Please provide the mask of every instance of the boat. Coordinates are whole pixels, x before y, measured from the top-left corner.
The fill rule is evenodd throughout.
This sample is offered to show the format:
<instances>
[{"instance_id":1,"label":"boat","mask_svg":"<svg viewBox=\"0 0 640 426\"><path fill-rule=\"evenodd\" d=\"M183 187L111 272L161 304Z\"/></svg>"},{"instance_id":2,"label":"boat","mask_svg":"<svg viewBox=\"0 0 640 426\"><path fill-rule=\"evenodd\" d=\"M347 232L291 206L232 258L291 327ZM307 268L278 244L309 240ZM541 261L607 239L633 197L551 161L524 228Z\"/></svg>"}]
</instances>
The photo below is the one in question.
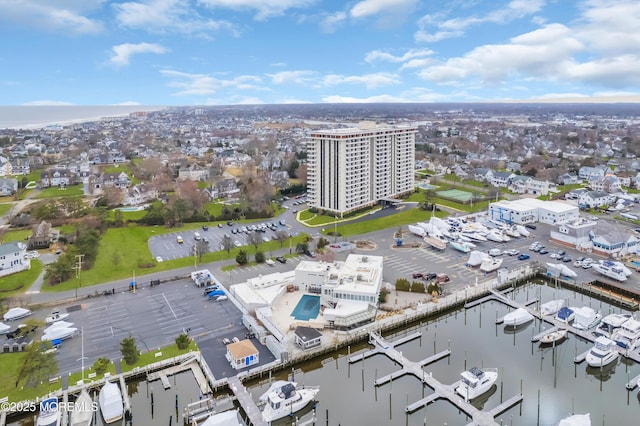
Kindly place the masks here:
<instances>
[{"instance_id":1,"label":"boat","mask_svg":"<svg viewBox=\"0 0 640 426\"><path fill-rule=\"evenodd\" d=\"M586 414L582 414L572 415L561 419L557 426L591 426L590 414L588 413Z\"/></svg>"},{"instance_id":2,"label":"boat","mask_svg":"<svg viewBox=\"0 0 640 426\"><path fill-rule=\"evenodd\" d=\"M262 416L265 422L270 422L285 417L304 408L307 404L313 400L319 391L319 387L310 387L298 388L297 383L288 381L280 381L270 387L270 390L264 395L260 399L266 402L262 410Z\"/></svg>"},{"instance_id":3,"label":"boat","mask_svg":"<svg viewBox=\"0 0 640 426\"><path fill-rule=\"evenodd\" d=\"M473 241L480 242L486 242L487 238L482 234L478 232L475 232L463 231L461 235Z\"/></svg>"},{"instance_id":4,"label":"boat","mask_svg":"<svg viewBox=\"0 0 640 426\"><path fill-rule=\"evenodd\" d=\"M574 320L575 315L573 309L568 307L562 307L556 314L554 317L557 320L563 323L567 324Z\"/></svg>"},{"instance_id":5,"label":"boat","mask_svg":"<svg viewBox=\"0 0 640 426\"><path fill-rule=\"evenodd\" d=\"M7 324L0 323L0 334L4 334L8 333L11 329L11 326L5 325Z\"/></svg>"},{"instance_id":6,"label":"boat","mask_svg":"<svg viewBox=\"0 0 640 426\"><path fill-rule=\"evenodd\" d=\"M502 266L503 260L502 258L494 257L490 257L490 258L483 260L481 264L480 265L480 270L484 272L490 272L494 271L498 269Z\"/></svg>"},{"instance_id":7,"label":"boat","mask_svg":"<svg viewBox=\"0 0 640 426\"><path fill-rule=\"evenodd\" d=\"M202 423L198 426L243 426L245 425L240 418L238 409L235 409L213 414L207 418L205 422Z\"/></svg>"},{"instance_id":8,"label":"boat","mask_svg":"<svg viewBox=\"0 0 640 426\"><path fill-rule=\"evenodd\" d=\"M455 240L457 241L453 241L449 242L450 247L451 247L456 250L465 253L467 253L471 251L471 246L469 246L466 242L459 240Z\"/></svg>"},{"instance_id":9,"label":"boat","mask_svg":"<svg viewBox=\"0 0 640 426\"><path fill-rule=\"evenodd\" d=\"M584 330L588 330L592 328L596 327L601 320L602 316L601 312L597 311L597 313L594 309L585 306L585 307L576 308L574 311L574 318L573 327L577 329Z\"/></svg>"},{"instance_id":10,"label":"boat","mask_svg":"<svg viewBox=\"0 0 640 426\"><path fill-rule=\"evenodd\" d=\"M634 318L630 318L622 324L622 326L612 333L611 338L620 347L627 350L632 350L640 346L640 321L634 319Z\"/></svg>"},{"instance_id":11,"label":"boat","mask_svg":"<svg viewBox=\"0 0 640 426\"><path fill-rule=\"evenodd\" d=\"M36 421L35 426L59 426L61 422L61 412L58 408L58 397L51 397L43 400L40 404L40 411Z\"/></svg>"},{"instance_id":12,"label":"boat","mask_svg":"<svg viewBox=\"0 0 640 426\"><path fill-rule=\"evenodd\" d=\"M567 266L561 263L557 264L550 263L546 263L549 272L553 275L557 274L566 277L573 278L577 278L577 273Z\"/></svg>"},{"instance_id":13,"label":"boat","mask_svg":"<svg viewBox=\"0 0 640 426\"><path fill-rule=\"evenodd\" d=\"M92 399L86 389L83 389L74 403L73 410L70 415L70 426L90 426L93 420L94 414L94 408Z\"/></svg>"},{"instance_id":14,"label":"boat","mask_svg":"<svg viewBox=\"0 0 640 426\"><path fill-rule=\"evenodd\" d=\"M118 384L107 381L100 391L99 396L99 403L103 418L106 423L112 423L118 420L122 419L124 410L121 390Z\"/></svg>"},{"instance_id":15,"label":"boat","mask_svg":"<svg viewBox=\"0 0 640 426\"><path fill-rule=\"evenodd\" d=\"M443 237L435 235L428 235L423 238L423 239L428 245L439 250L443 250L447 247L447 242Z\"/></svg>"},{"instance_id":16,"label":"boat","mask_svg":"<svg viewBox=\"0 0 640 426\"><path fill-rule=\"evenodd\" d=\"M620 314L614 313L606 316L602 319L594 331L593 334L597 336L603 336L611 338L613 332L620 328L627 320L631 318L631 314Z\"/></svg>"},{"instance_id":17,"label":"boat","mask_svg":"<svg viewBox=\"0 0 640 426\"><path fill-rule=\"evenodd\" d=\"M14 308L12 308L4 314L3 319L4 317L4 321L12 321L24 318L32 314L32 313L29 309L18 307Z\"/></svg>"},{"instance_id":18,"label":"boat","mask_svg":"<svg viewBox=\"0 0 640 426\"><path fill-rule=\"evenodd\" d=\"M521 225L515 225L516 229L522 236L527 237L531 234L530 233L527 229L527 228Z\"/></svg>"},{"instance_id":19,"label":"boat","mask_svg":"<svg viewBox=\"0 0 640 426\"><path fill-rule=\"evenodd\" d=\"M523 308L518 308L511 312L510 312L503 317L503 321L506 326L517 326L525 324L533 320L534 316L525 309Z\"/></svg>"},{"instance_id":20,"label":"boat","mask_svg":"<svg viewBox=\"0 0 640 426\"><path fill-rule=\"evenodd\" d=\"M74 323L63 321L59 321L54 323L48 327L44 329L44 333L46 334L58 328L68 328L73 327Z\"/></svg>"},{"instance_id":21,"label":"boat","mask_svg":"<svg viewBox=\"0 0 640 426\"><path fill-rule=\"evenodd\" d=\"M408 225L408 230L413 234L421 237L425 237L427 234L425 230L420 226Z\"/></svg>"},{"instance_id":22,"label":"boat","mask_svg":"<svg viewBox=\"0 0 640 426\"><path fill-rule=\"evenodd\" d=\"M586 361L589 366L594 367L602 367L618 360L619 355L614 340L601 336L596 339L594 345L586 356Z\"/></svg>"},{"instance_id":23,"label":"boat","mask_svg":"<svg viewBox=\"0 0 640 426\"><path fill-rule=\"evenodd\" d=\"M495 230L490 230L492 231L487 232L486 236L487 240L493 241L496 242L505 242L504 234L500 232Z\"/></svg>"},{"instance_id":24,"label":"boat","mask_svg":"<svg viewBox=\"0 0 640 426\"><path fill-rule=\"evenodd\" d=\"M618 281L626 281L627 277L623 269L616 265L617 262L605 261L601 261L593 265L593 270L594 270L604 276L614 279Z\"/></svg>"},{"instance_id":25,"label":"boat","mask_svg":"<svg viewBox=\"0 0 640 426\"><path fill-rule=\"evenodd\" d=\"M469 255L469 259L467 260L466 264L470 266L476 266L481 265L484 260L492 258L487 253L480 251L476 250L472 250Z\"/></svg>"},{"instance_id":26,"label":"boat","mask_svg":"<svg viewBox=\"0 0 640 426\"><path fill-rule=\"evenodd\" d=\"M556 329L547 333L540 338L539 342L542 344L551 344L555 342L558 342L566 338L568 334L568 330L564 329Z\"/></svg>"},{"instance_id":27,"label":"boat","mask_svg":"<svg viewBox=\"0 0 640 426\"><path fill-rule=\"evenodd\" d=\"M65 320L71 315L68 313L62 313L58 311L55 311L45 318L45 323L48 324L52 324L56 322Z\"/></svg>"},{"instance_id":28,"label":"boat","mask_svg":"<svg viewBox=\"0 0 640 426\"><path fill-rule=\"evenodd\" d=\"M540 307L540 311L541 315L553 315L557 313L564 305L565 301L562 299L558 299L556 300L552 300L541 305Z\"/></svg>"},{"instance_id":29,"label":"boat","mask_svg":"<svg viewBox=\"0 0 640 426\"><path fill-rule=\"evenodd\" d=\"M504 231L504 232L507 236L515 238L519 238L521 235L518 230L514 227L507 227Z\"/></svg>"},{"instance_id":30,"label":"boat","mask_svg":"<svg viewBox=\"0 0 640 426\"><path fill-rule=\"evenodd\" d=\"M48 340L52 341L57 340L64 340L72 337L76 334L78 329L74 327L57 327L52 330L42 336L41 340Z\"/></svg>"},{"instance_id":31,"label":"boat","mask_svg":"<svg viewBox=\"0 0 640 426\"><path fill-rule=\"evenodd\" d=\"M464 401L469 401L481 395L489 390L497 380L498 374L498 370L495 368L485 368L481 369L473 366L471 369L461 373L462 379L456 388L456 392L466 400Z\"/></svg>"}]
</instances>

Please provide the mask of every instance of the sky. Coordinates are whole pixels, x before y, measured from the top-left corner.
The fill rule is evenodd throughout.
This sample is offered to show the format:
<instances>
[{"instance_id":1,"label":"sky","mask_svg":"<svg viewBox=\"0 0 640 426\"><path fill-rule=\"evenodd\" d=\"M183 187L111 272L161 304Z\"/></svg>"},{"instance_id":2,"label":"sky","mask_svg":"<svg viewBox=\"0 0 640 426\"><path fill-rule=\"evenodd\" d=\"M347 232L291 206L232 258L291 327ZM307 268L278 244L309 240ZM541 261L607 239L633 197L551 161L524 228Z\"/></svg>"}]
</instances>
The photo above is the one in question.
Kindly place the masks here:
<instances>
[{"instance_id":1,"label":"sky","mask_svg":"<svg viewBox=\"0 0 640 426\"><path fill-rule=\"evenodd\" d=\"M0 105L213 105L314 103L558 101L585 102L640 101L640 1L634 0L280 0L0 0Z\"/></svg>"}]
</instances>

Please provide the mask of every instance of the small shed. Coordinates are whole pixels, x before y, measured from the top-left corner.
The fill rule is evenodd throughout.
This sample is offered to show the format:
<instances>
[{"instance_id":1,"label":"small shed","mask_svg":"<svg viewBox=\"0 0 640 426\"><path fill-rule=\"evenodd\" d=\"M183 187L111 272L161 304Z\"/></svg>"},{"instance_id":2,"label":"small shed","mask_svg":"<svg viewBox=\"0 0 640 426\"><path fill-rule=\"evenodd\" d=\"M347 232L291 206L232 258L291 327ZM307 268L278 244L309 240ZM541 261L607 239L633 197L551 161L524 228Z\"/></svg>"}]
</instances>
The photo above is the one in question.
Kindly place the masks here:
<instances>
[{"instance_id":1,"label":"small shed","mask_svg":"<svg viewBox=\"0 0 640 426\"><path fill-rule=\"evenodd\" d=\"M299 326L294 330L295 336L295 341L298 346L303 349L307 349L322 345L321 344L322 333L316 329L309 327Z\"/></svg>"},{"instance_id":2,"label":"small shed","mask_svg":"<svg viewBox=\"0 0 640 426\"><path fill-rule=\"evenodd\" d=\"M259 363L259 352L252 342L247 339L227 345L227 351L226 356L232 367L237 370L251 366Z\"/></svg>"}]
</instances>

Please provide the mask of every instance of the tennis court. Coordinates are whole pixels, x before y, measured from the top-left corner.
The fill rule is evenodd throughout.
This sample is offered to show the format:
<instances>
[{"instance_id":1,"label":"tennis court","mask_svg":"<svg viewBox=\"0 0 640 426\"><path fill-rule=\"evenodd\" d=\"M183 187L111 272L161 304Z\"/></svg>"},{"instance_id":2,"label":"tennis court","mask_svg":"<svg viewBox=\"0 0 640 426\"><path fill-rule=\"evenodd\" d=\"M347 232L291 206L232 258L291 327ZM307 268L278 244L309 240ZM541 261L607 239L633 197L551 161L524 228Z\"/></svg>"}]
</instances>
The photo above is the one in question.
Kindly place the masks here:
<instances>
[{"instance_id":1,"label":"tennis court","mask_svg":"<svg viewBox=\"0 0 640 426\"><path fill-rule=\"evenodd\" d=\"M291 314L296 320L308 321L308 320L317 318L320 310L320 296L303 295Z\"/></svg>"},{"instance_id":2,"label":"tennis court","mask_svg":"<svg viewBox=\"0 0 640 426\"><path fill-rule=\"evenodd\" d=\"M473 199L473 193L461 190L455 189L450 189L452 190L438 191L437 190L436 194L441 197L455 200L459 201L463 203L468 202Z\"/></svg>"}]
</instances>

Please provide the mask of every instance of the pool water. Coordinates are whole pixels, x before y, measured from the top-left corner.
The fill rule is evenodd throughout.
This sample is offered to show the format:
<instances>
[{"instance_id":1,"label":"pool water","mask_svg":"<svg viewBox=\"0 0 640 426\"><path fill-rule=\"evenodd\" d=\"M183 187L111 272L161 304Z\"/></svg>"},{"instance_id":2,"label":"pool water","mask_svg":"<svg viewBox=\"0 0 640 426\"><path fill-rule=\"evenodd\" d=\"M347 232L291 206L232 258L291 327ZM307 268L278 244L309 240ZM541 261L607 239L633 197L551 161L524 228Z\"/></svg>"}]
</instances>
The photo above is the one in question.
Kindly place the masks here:
<instances>
[{"instance_id":1,"label":"pool water","mask_svg":"<svg viewBox=\"0 0 640 426\"><path fill-rule=\"evenodd\" d=\"M320 296L303 295L291 314L296 320L308 321L308 320L317 318L320 310Z\"/></svg>"}]
</instances>

